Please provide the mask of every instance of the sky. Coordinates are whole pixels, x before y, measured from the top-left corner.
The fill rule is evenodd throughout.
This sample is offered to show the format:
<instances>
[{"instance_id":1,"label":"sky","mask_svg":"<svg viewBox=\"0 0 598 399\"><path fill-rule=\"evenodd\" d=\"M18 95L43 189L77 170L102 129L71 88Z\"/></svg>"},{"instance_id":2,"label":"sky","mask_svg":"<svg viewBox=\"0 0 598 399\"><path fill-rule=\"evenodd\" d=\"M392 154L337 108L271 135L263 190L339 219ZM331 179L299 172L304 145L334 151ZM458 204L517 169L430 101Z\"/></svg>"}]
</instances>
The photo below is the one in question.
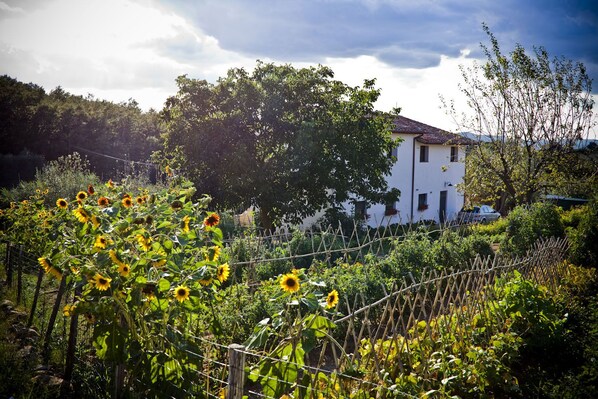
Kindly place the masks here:
<instances>
[{"instance_id":1,"label":"sky","mask_svg":"<svg viewBox=\"0 0 598 399\"><path fill-rule=\"evenodd\" d=\"M336 78L352 86L362 85L365 79L375 79L382 93L375 107L385 112L400 106L405 117L455 132L458 128L443 108L439 96L455 102L457 110L467 111L465 100L459 91L460 66L469 67L484 60L479 43L490 44L481 24L486 23L499 41L502 51L508 54L518 42L530 51L535 46L544 46L551 56L561 56L584 63L594 81L593 93L598 95L598 3L594 0L470 0L195 0L0 0L0 74L40 85L49 91L59 86L72 93L118 102L134 99L142 109L161 109L167 97L176 94L176 77L182 75L214 82L230 68L242 67L251 72L259 60L277 63L290 63L298 67L322 64L332 68Z\"/></svg>"}]
</instances>

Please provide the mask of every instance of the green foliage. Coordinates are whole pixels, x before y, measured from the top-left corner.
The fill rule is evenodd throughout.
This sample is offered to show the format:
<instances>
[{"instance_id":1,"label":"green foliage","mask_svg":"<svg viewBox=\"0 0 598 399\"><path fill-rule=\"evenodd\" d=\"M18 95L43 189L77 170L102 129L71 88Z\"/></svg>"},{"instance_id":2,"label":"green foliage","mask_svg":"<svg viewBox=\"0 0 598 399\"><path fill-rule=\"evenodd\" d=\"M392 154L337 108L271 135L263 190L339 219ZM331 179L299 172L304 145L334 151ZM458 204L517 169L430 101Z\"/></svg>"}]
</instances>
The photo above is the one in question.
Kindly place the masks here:
<instances>
[{"instance_id":1,"label":"green foliage","mask_svg":"<svg viewBox=\"0 0 598 399\"><path fill-rule=\"evenodd\" d=\"M385 174L389 173L392 161L386 154L393 144L390 134L390 117L376 112L373 106L380 93L371 80L365 81L363 87L351 87L333 79L333 71L323 66L298 69L290 65L279 65L259 62L253 72L249 73L243 69L232 69L215 84L180 76L177 80L179 90L176 96L169 98L161 115L167 127L163 157L176 159L181 162L181 171L195 182L199 190L212 196L219 207L230 209L246 208L253 204L260 209L260 225L268 229L284 221L297 222L325 207L338 205L356 196L376 202L382 201L387 189Z\"/></svg>"},{"instance_id":2,"label":"green foliage","mask_svg":"<svg viewBox=\"0 0 598 399\"><path fill-rule=\"evenodd\" d=\"M544 47L536 47L531 55L519 44L508 54L503 53L496 38L485 24L484 28L491 46L480 46L486 57L486 62L462 71L463 82L460 88L466 99L472 117L463 119L461 130L477 134L486 139L470 147L466 161L466 174L463 186L469 197L477 201L499 201L498 210L504 211L516 205L532 203L540 192L572 185L586 177L591 181L595 181L595 166L581 165L582 160L571 153L577 141L585 138L593 125L593 115L592 80L583 64L560 57L551 58ZM460 119L461 112L449 106L456 119Z\"/></svg>"},{"instance_id":3,"label":"green foliage","mask_svg":"<svg viewBox=\"0 0 598 399\"><path fill-rule=\"evenodd\" d=\"M96 186L100 181L98 177L90 171L90 165L86 158L82 158L76 151L72 154L61 157L54 161L51 161L35 174L35 180L25 182L25 181L20 182L18 186L12 189L2 189L2 197L1 202L5 205L11 202L19 202L30 199L31 195L42 193L47 201L47 206L52 207L58 198L74 198L78 191L84 189L84 192L89 185Z\"/></svg>"},{"instance_id":4,"label":"green foliage","mask_svg":"<svg viewBox=\"0 0 598 399\"><path fill-rule=\"evenodd\" d=\"M245 344L248 349L263 349L268 355L250 368L248 379L260 385L265 396L272 397L279 397L290 392L301 397L312 397L304 388L296 387L298 381L309 384L309 373L305 367L309 359L309 353L319 345L322 338L327 337L335 326L330 320L338 301L338 293L335 289L327 293L323 292L325 284L310 279L300 270L279 277L280 285L279 291L272 300L284 303L284 309L271 315L257 324L252 334Z\"/></svg>"},{"instance_id":5,"label":"green foliage","mask_svg":"<svg viewBox=\"0 0 598 399\"><path fill-rule=\"evenodd\" d=\"M6 211L13 224L9 233L20 231L20 242L42 255L38 260L50 279L66 279L68 288L81 290L75 302L64 307L65 316L78 315L91 331L95 354L108 365L123 364L127 371L127 390L134 389L151 396L169 392L178 397L183 390L191 388L191 377L201 366L201 347L189 334L199 336L208 332L217 337L222 336L222 325L215 307L222 298L221 289L229 278L229 267L220 255L223 239L218 216L206 210L210 197L203 197L197 203L190 202L195 190L190 184L152 194L145 192L131 192L110 182L105 186L78 193L76 198L62 199L51 208L44 208L43 199L16 204ZM42 213L45 225L28 227L21 223L37 224L40 220Z\"/></svg>"},{"instance_id":6,"label":"green foliage","mask_svg":"<svg viewBox=\"0 0 598 399\"><path fill-rule=\"evenodd\" d=\"M403 238L397 239L393 242L393 246L388 255L380 261L381 268L388 277L394 279L399 279L409 274L418 277L425 268L444 269L460 269L475 259L478 255L484 257L493 255L489 240L481 235L472 234L464 237L457 232L447 229L442 231L438 239L434 240L422 228L412 232L408 232Z\"/></svg>"},{"instance_id":7,"label":"green foliage","mask_svg":"<svg viewBox=\"0 0 598 399\"><path fill-rule=\"evenodd\" d=\"M500 218L492 222L484 224L474 224L469 226L473 233L486 236L497 236L501 235L506 232L508 225L508 220L505 218Z\"/></svg>"},{"instance_id":8,"label":"green foliage","mask_svg":"<svg viewBox=\"0 0 598 399\"><path fill-rule=\"evenodd\" d=\"M571 261L577 264L592 267L598 267L598 200L594 199L587 205L581 208L578 214L578 222L577 227L571 227L567 229L567 236L571 245L570 252Z\"/></svg>"},{"instance_id":9,"label":"green foliage","mask_svg":"<svg viewBox=\"0 0 598 399\"><path fill-rule=\"evenodd\" d=\"M501 253L520 256L524 255L538 239L563 236L564 228L557 207L549 203L537 202L528 207L519 206L512 211L507 217L507 227L506 234L501 243Z\"/></svg>"},{"instance_id":10,"label":"green foliage","mask_svg":"<svg viewBox=\"0 0 598 399\"><path fill-rule=\"evenodd\" d=\"M100 176L115 178L118 171L128 173L130 167L110 157L142 161L149 159L151 152L158 149L160 129L157 113L152 110L143 113L134 100L117 104L95 99L91 96L86 97L71 95L59 87L47 93L39 86L32 84L25 84L6 76L0 76L0 120L2 124L0 131L0 140L3 144L1 152L5 154L19 154L26 149L50 161L69 154L74 150L83 151L90 157L92 170ZM105 154L111 156L107 157L98 154Z\"/></svg>"}]
</instances>

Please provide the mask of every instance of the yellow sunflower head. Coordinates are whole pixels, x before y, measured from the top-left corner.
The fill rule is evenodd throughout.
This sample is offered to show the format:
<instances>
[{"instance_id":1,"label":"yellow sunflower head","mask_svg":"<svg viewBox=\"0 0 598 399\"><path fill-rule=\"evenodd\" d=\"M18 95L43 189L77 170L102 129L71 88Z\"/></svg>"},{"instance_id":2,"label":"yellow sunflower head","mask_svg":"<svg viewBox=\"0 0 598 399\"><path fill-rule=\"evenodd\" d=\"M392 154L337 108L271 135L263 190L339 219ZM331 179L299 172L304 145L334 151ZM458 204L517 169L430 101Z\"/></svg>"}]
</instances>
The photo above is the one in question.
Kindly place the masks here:
<instances>
[{"instance_id":1,"label":"yellow sunflower head","mask_svg":"<svg viewBox=\"0 0 598 399\"><path fill-rule=\"evenodd\" d=\"M189 299L190 293L190 289L185 286L181 285L181 286L176 287L173 294L176 299L180 302L182 302Z\"/></svg>"},{"instance_id":2,"label":"yellow sunflower head","mask_svg":"<svg viewBox=\"0 0 598 399\"><path fill-rule=\"evenodd\" d=\"M339 300L339 296L337 290L333 290L327 295L326 304L326 308L330 309L336 306Z\"/></svg>"},{"instance_id":3,"label":"yellow sunflower head","mask_svg":"<svg viewBox=\"0 0 598 399\"><path fill-rule=\"evenodd\" d=\"M76 308L76 305L74 304L68 304L64 306L63 310L63 314L65 317L69 317L73 315Z\"/></svg>"},{"instance_id":4,"label":"yellow sunflower head","mask_svg":"<svg viewBox=\"0 0 598 399\"><path fill-rule=\"evenodd\" d=\"M133 204L133 202L131 198L129 197L124 197L121 202L124 207L126 208L130 208Z\"/></svg>"},{"instance_id":5,"label":"yellow sunflower head","mask_svg":"<svg viewBox=\"0 0 598 399\"><path fill-rule=\"evenodd\" d=\"M219 224L220 218L218 214L214 213L213 213L204 219L204 225L208 227L213 227Z\"/></svg>"},{"instance_id":6,"label":"yellow sunflower head","mask_svg":"<svg viewBox=\"0 0 598 399\"><path fill-rule=\"evenodd\" d=\"M202 279L198 280L201 285L205 287L206 286L210 285L212 282L212 278L208 276L204 276Z\"/></svg>"},{"instance_id":7,"label":"yellow sunflower head","mask_svg":"<svg viewBox=\"0 0 598 399\"><path fill-rule=\"evenodd\" d=\"M209 248L208 249L208 253L207 260L212 261L217 261L219 257L221 252L221 248L218 246L213 246Z\"/></svg>"},{"instance_id":8,"label":"yellow sunflower head","mask_svg":"<svg viewBox=\"0 0 598 399\"><path fill-rule=\"evenodd\" d=\"M99 198L98 198L97 202L100 207L106 207L110 204L110 200L107 197L103 196Z\"/></svg>"},{"instance_id":9,"label":"yellow sunflower head","mask_svg":"<svg viewBox=\"0 0 598 399\"><path fill-rule=\"evenodd\" d=\"M63 209L67 209L68 207L68 203L65 199L61 198L60 198L56 201L56 205L60 208Z\"/></svg>"},{"instance_id":10,"label":"yellow sunflower head","mask_svg":"<svg viewBox=\"0 0 598 399\"><path fill-rule=\"evenodd\" d=\"M99 218L95 215L92 215L91 220L94 227L96 230L100 225L101 223Z\"/></svg>"},{"instance_id":11,"label":"yellow sunflower head","mask_svg":"<svg viewBox=\"0 0 598 399\"><path fill-rule=\"evenodd\" d=\"M86 192L84 191L79 191L76 196L77 201L82 202L80 201L84 201L87 197L88 196Z\"/></svg>"},{"instance_id":12,"label":"yellow sunflower head","mask_svg":"<svg viewBox=\"0 0 598 399\"><path fill-rule=\"evenodd\" d=\"M217 277L218 279L221 283L227 280L229 276L230 272L230 268L228 264L226 263L221 265L220 265L217 270Z\"/></svg>"},{"instance_id":13,"label":"yellow sunflower head","mask_svg":"<svg viewBox=\"0 0 598 399\"><path fill-rule=\"evenodd\" d=\"M124 263L119 259L115 250L110 250L109 252L109 256L113 263L120 266Z\"/></svg>"},{"instance_id":14,"label":"yellow sunflower head","mask_svg":"<svg viewBox=\"0 0 598 399\"><path fill-rule=\"evenodd\" d=\"M102 276L100 273L96 273L91 282L95 287L97 289L100 291L106 291L110 286L111 278Z\"/></svg>"},{"instance_id":15,"label":"yellow sunflower head","mask_svg":"<svg viewBox=\"0 0 598 399\"><path fill-rule=\"evenodd\" d=\"M146 202L146 198L143 196L139 196L141 197L137 197L136 200L137 204L139 204L140 205L145 203Z\"/></svg>"},{"instance_id":16,"label":"yellow sunflower head","mask_svg":"<svg viewBox=\"0 0 598 399\"><path fill-rule=\"evenodd\" d=\"M189 232L190 230L189 226L190 222L190 218L187 214L184 218L183 216L183 231L185 232Z\"/></svg>"},{"instance_id":17,"label":"yellow sunflower head","mask_svg":"<svg viewBox=\"0 0 598 399\"><path fill-rule=\"evenodd\" d=\"M101 249L105 249L108 243L109 243L109 239L101 235L97 236L94 244L94 248Z\"/></svg>"},{"instance_id":18,"label":"yellow sunflower head","mask_svg":"<svg viewBox=\"0 0 598 399\"><path fill-rule=\"evenodd\" d=\"M120 264L119 265L118 270L119 274L123 277L128 277L130 274L130 267L126 264L122 263Z\"/></svg>"},{"instance_id":19,"label":"yellow sunflower head","mask_svg":"<svg viewBox=\"0 0 598 399\"><path fill-rule=\"evenodd\" d=\"M74 210L73 209L73 213L78 220L79 222L84 223L88 222L90 218L90 215L84 208L80 207Z\"/></svg>"},{"instance_id":20,"label":"yellow sunflower head","mask_svg":"<svg viewBox=\"0 0 598 399\"><path fill-rule=\"evenodd\" d=\"M300 288L300 284L299 279L295 274L289 273L284 275L283 275L280 283L281 289L287 292L292 293L297 292Z\"/></svg>"},{"instance_id":21,"label":"yellow sunflower head","mask_svg":"<svg viewBox=\"0 0 598 399\"><path fill-rule=\"evenodd\" d=\"M145 237L144 235L140 234L138 234L137 237L137 241L144 251L149 251L151 248L151 244L152 240L151 237Z\"/></svg>"},{"instance_id":22,"label":"yellow sunflower head","mask_svg":"<svg viewBox=\"0 0 598 399\"><path fill-rule=\"evenodd\" d=\"M48 259L44 257L37 258L39 263L42 267L46 273L48 273L52 267Z\"/></svg>"}]
</instances>

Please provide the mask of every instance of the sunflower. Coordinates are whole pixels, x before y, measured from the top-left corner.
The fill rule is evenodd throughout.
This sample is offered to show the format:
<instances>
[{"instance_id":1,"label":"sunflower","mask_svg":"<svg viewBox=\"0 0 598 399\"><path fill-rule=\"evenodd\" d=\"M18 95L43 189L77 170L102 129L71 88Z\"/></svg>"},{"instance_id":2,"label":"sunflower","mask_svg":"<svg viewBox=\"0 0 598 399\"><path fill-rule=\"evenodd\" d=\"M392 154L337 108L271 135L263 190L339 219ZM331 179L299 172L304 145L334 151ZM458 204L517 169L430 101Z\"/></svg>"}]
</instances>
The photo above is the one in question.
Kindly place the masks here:
<instances>
[{"instance_id":1,"label":"sunflower","mask_svg":"<svg viewBox=\"0 0 598 399\"><path fill-rule=\"evenodd\" d=\"M145 203L146 202L146 198L143 196L139 197L137 197L136 200L137 204L139 204L140 205Z\"/></svg>"},{"instance_id":2,"label":"sunflower","mask_svg":"<svg viewBox=\"0 0 598 399\"><path fill-rule=\"evenodd\" d=\"M43 257L40 258L38 258L38 261L40 265L41 265L45 272L52 275L59 280L63 277L61 271L52 266L50 262L47 258Z\"/></svg>"},{"instance_id":3,"label":"sunflower","mask_svg":"<svg viewBox=\"0 0 598 399\"><path fill-rule=\"evenodd\" d=\"M187 214L184 218L183 216L183 231L187 233L188 232L190 231L189 225L190 223L190 218Z\"/></svg>"},{"instance_id":4,"label":"sunflower","mask_svg":"<svg viewBox=\"0 0 598 399\"><path fill-rule=\"evenodd\" d=\"M217 270L217 277L218 279L221 283L227 280L230 273L230 269L229 265L227 263L220 265Z\"/></svg>"},{"instance_id":5,"label":"sunflower","mask_svg":"<svg viewBox=\"0 0 598 399\"><path fill-rule=\"evenodd\" d=\"M107 187L110 188L114 188L114 184L112 180L110 179L106 184Z\"/></svg>"},{"instance_id":6,"label":"sunflower","mask_svg":"<svg viewBox=\"0 0 598 399\"><path fill-rule=\"evenodd\" d=\"M126 208L130 208L133 204L133 202L131 198L129 197L124 197L121 202L124 207Z\"/></svg>"},{"instance_id":7,"label":"sunflower","mask_svg":"<svg viewBox=\"0 0 598 399\"><path fill-rule=\"evenodd\" d=\"M44 257L37 258L39 263L42 267L46 273L48 273L52 266L51 266L49 261L48 259Z\"/></svg>"},{"instance_id":8,"label":"sunflower","mask_svg":"<svg viewBox=\"0 0 598 399\"><path fill-rule=\"evenodd\" d=\"M156 268L160 268L166 264L166 252L160 247L159 247L155 250L156 256L152 258L152 266Z\"/></svg>"},{"instance_id":9,"label":"sunflower","mask_svg":"<svg viewBox=\"0 0 598 399\"><path fill-rule=\"evenodd\" d=\"M109 252L109 256L113 263L114 263L119 266L123 265L124 263L119 259L115 250L110 250Z\"/></svg>"},{"instance_id":10,"label":"sunflower","mask_svg":"<svg viewBox=\"0 0 598 399\"><path fill-rule=\"evenodd\" d=\"M96 215L92 215L91 220L94 227L96 230L100 225L101 223L99 219Z\"/></svg>"},{"instance_id":11,"label":"sunflower","mask_svg":"<svg viewBox=\"0 0 598 399\"><path fill-rule=\"evenodd\" d=\"M89 195L93 195L95 192L93 185L89 184L88 187L87 191Z\"/></svg>"},{"instance_id":12,"label":"sunflower","mask_svg":"<svg viewBox=\"0 0 598 399\"><path fill-rule=\"evenodd\" d=\"M59 270L53 267L51 267L49 271L49 273L53 275L57 280L61 280L62 278L62 272Z\"/></svg>"},{"instance_id":13,"label":"sunflower","mask_svg":"<svg viewBox=\"0 0 598 399\"><path fill-rule=\"evenodd\" d=\"M295 275L291 273L283 275L283 276L280 283L281 289L282 289L287 292L292 293L296 292L299 290L300 286L299 278Z\"/></svg>"},{"instance_id":14,"label":"sunflower","mask_svg":"<svg viewBox=\"0 0 598 399\"><path fill-rule=\"evenodd\" d=\"M212 278L208 276L205 276L205 277L197 281L203 286L207 286L211 284L212 282Z\"/></svg>"},{"instance_id":15,"label":"sunflower","mask_svg":"<svg viewBox=\"0 0 598 399\"><path fill-rule=\"evenodd\" d=\"M205 218L203 224L209 227L213 227L219 224L220 218L218 214L214 213L212 213L207 217Z\"/></svg>"},{"instance_id":16,"label":"sunflower","mask_svg":"<svg viewBox=\"0 0 598 399\"><path fill-rule=\"evenodd\" d=\"M98 236L97 236L94 244L94 248L103 249L105 249L110 240L107 238L101 235L100 235Z\"/></svg>"},{"instance_id":17,"label":"sunflower","mask_svg":"<svg viewBox=\"0 0 598 399\"><path fill-rule=\"evenodd\" d=\"M56 201L56 205L60 208L63 209L67 209L68 207L68 203L65 199L61 198L60 198Z\"/></svg>"},{"instance_id":18,"label":"sunflower","mask_svg":"<svg viewBox=\"0 0 598 399\"><path fill-rule=\"evenodd\" d=\"M118 270L119 274L123 277L128 277L130 273L130 268L127 264L121 263L119 266Z\"/></svg>"},{"instance_id":19,"label":"sunflower","mask_svg":"<svg viewBox=\"0 0 598 399\"><path fill-rule=\"evenodd\" d=\"M98 198L97 202L100 207L107 207L110 203L110 201L107 197L103 196Z\"/></svg>"},{"instance_id":20,"label":"sunflower","mask_svg":"<svg viewBox=\"0 0 598 399\"><path fill-rule=\"evenodd\" d=\"M80 201L84 201L87 197L88 196L86 192L84 191L79 191L76 196L77 201L82 202Z\"/></svg>"},{"instance_id":21,"label":"sunflower","mask_svg":"<svg viewBox=\"0 0 598 399\"><path fill-rule=\"evenodd\" d=\"M178 210L182 209L183 205L183 204L180 200L176 200L171 203L171 208L174 210Z\"/></svg>"},{"instance_id":22,"label":"sunflower","mask_svg":"<svg viewBox=\"0 0 598 399\"><path fill-rule=\"evenodd\" d=\"M333 290L327 295L326 302L326 308L330 309L336 306L339 300L339 296L337 290Z\"/></svg>"},{"instance_id":23,"label":"sunflower","mask_svg":"<svg viewBox=\"0 0 598 399\"><path fill-rule=\"evenodd\" d=\"M100 291L106 291L110 286L111 278L102 276L100 273L96 273L94 277L92 278L91 282L95 287L97 289Z\"/></svg>"},{"instance_id":24,"label":"sunflower","mask_svg":"<svg viewBox=\"0 0 598 399\"><path fill-rule=\"evenodd\" d=\"M208 261L217 261L219 257L221 252L221 248L217 246L213 246L208 249Z\"/></svg>"},{"instance_id":25,"label":"sunflower","mask_svg":"<svg viewBox=\"0 0 598 399\"><path fill-rule=\"evenodd\" d=\"M147 238L141 234L138 234L137 237L138 242L144 251L149 251L149 250L151 247L151 241L152 241L151 237L147 237Z\"/></svg>"},{"instance_id":26,"label":"sunflower","mask_svg":"<svg viewBox=\"0 0 598 399\"><path fill-rule=\"evenodd\" d=\"M151 300L155 298L156 287L155 284L151 283L146 283L142 289L142 294L145 295L148 300Z\"/></svg>"},{"instance_id":27,"label":"sunflower","mask_svg":"<svg viewBox=\"0 0 598 399\"><path fill-rule=\"evenodd\" d=\"M63 314L65 317L69 317L73 315L75 310L76 306L75 304L68 304L63 307Z\"/></svg>"},{"instance_id":28,"label":"sunflower","mask_svg":"<svg viewBox=\"0 0 598 399\"><path fill-rule=\"evenodd\" d=\"M91 313L88 312L84 314L84 316L86 320L89 324L94 324L96 320L95 316Z\"/></svg>"},{"instance_id":29,"label":"sunflower","mask_svg":"<svg viewBox=\"0 0 598 399\"><path fill-rule=\"evenodd\" d=\"M174 297L180 302L182 302L189 299L190 293L190 289L185 286L180 285L176 288L174 292Z\"/></svg>"},{"instance_id":30,"label":"sunflower","mask_svg":"<svg viewBox=\"0 0 598 399\"><path fill-rule=\"evenodd\" d=\"M73 209L73 213L78 220L82 223L87 223L85 222L89 221L90 217L89 213L83 208L80 207L74 210Z\"/></svg>"}]
</instances>

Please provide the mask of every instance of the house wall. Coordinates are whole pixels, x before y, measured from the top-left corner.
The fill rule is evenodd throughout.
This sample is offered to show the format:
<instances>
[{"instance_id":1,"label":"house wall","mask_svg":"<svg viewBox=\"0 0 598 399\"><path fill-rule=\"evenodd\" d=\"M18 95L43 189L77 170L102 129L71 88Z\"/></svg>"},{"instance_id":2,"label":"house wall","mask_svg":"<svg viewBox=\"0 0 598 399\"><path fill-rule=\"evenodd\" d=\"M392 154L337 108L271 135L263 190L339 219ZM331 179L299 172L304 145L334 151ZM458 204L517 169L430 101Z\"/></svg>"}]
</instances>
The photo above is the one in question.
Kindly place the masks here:
<instances>
[{"instance_id":1,"label":"house wall","mask_svg":"<svg viewBox=\"0 0 598 399\"><path fill-rule=\"evenodd\" d=\"M376 226L397 223L401 224L423 220L432 220L439 221L440 201L441 191L447 191L446 214L446 220L453 220L463 205L464 199L463 195L457 191L456 186L462 182L465 170L463 159L465 155L465 148L458 148L458 162L450 162L451 146L445 145L428 145L428 162L420 162L420 146L425 145L413 140L415 135L403 134L394 135L403 138L397 152L397 160L388 179L389 188L397 188L402 192L399 200L395 205L396 215L385 215L385 204L377 204L370 206L367 211L369 225ZM418 195L427 193L427 200L428 208L424 210L418 210ZM350 205L345 208L350 213L354 210Z\"/></svg>"}]
</instances>

